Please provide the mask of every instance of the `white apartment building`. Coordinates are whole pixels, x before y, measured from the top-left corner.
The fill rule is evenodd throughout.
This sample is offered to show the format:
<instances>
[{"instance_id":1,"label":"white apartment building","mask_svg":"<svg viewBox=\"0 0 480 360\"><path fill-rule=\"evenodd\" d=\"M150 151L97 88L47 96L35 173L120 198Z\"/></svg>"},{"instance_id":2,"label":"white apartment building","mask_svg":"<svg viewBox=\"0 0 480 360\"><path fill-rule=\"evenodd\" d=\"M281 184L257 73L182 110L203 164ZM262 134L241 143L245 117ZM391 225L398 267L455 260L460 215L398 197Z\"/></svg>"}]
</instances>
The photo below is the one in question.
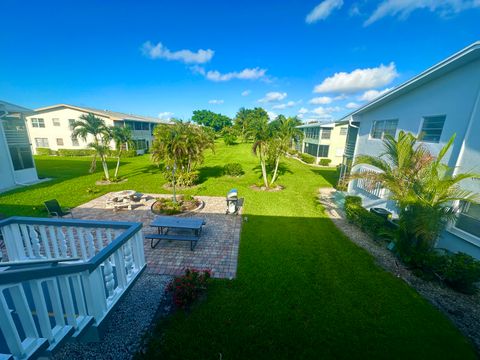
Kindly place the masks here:
<instances>
[{"instance_id":1,"label":"white apartment building","mask_svg":"<svg viewBox=\"0 0 480 360\"><path fill-rule=\"evenodd\" d=\"M36 148L48 148L52 150L67 149L86 149L93 139L88 137L86 142L79 138L75 140L71 138L72 130L72 123L80 118L81 115L91 113L104 120L107 126L128 126L131 130L137 153L142 154L150 148L153 140L153 130L156 125L169 122L158 118L129 114L107 110L101 110L93 108L76 106L65 104L59 104L36 109L34 114L27 117L27 125L31 140L33 152L36 153Z\"/></svg>"}]
</instances>

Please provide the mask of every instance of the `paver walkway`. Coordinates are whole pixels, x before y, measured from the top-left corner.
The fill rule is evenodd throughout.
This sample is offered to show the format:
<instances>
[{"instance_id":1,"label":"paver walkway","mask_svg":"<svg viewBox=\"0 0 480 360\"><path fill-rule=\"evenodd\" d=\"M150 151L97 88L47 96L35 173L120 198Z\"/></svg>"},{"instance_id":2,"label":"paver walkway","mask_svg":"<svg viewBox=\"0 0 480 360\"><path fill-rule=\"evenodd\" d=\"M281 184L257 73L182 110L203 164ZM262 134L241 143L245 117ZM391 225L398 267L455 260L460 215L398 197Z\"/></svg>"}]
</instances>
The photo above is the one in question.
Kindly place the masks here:
<instances>
[{"instance_id":1,"label":"paver walkway","mask_svg":"<svg viewBox=\"0 0 480 360\"><path fill-rule=\"evenodd\" d=\"M226 215L226 202L224 197L217 197L197 196L205 202L205 207L199 211L185 216L194 216L204 218L206 222L201 237L196 246L194 251L190 251L190 242L168 241L161 241L155 249L151 249L149 240L144 240L145 254L148 266L147 271L151 273L173 275L181 275L186 268L210 269L214 277L231 279L236 276L238 253L242 219L241 215ZM156 229L149 226L155 217L150 209L156 198L170 196L172 195L148 194L149 200L131 210L123 209L115 212L105 208L106 201L108 194L81 205L73 210L74 218L84 219L143 222L143 233L155 233Z\"/></svg>"}]
</instances>

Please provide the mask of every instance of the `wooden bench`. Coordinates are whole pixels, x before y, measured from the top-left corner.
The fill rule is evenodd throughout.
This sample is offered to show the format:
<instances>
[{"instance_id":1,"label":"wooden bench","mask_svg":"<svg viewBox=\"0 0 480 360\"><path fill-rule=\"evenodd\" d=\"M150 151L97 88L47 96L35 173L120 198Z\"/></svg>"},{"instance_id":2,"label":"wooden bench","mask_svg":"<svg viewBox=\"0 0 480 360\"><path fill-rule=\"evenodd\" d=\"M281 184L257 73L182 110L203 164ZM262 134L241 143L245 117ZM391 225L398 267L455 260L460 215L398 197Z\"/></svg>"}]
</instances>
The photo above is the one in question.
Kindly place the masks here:
<instances>
[{"instance_id":1,"label":"wooden bench","mask_svg":"<svg viewBox=\"0 0 480 360\"><path fill-rule=\"evenodd\" d=\"M191 252L192 251L193 251L200 236L192 235L180 234L176 235L170 234L146 234L144 238L152 240L151 241L151 248L155 248L161 240L178 241L190 241ZM155 243L154 245L154 241L156 241Z\"/></svg>"}]
</instances>

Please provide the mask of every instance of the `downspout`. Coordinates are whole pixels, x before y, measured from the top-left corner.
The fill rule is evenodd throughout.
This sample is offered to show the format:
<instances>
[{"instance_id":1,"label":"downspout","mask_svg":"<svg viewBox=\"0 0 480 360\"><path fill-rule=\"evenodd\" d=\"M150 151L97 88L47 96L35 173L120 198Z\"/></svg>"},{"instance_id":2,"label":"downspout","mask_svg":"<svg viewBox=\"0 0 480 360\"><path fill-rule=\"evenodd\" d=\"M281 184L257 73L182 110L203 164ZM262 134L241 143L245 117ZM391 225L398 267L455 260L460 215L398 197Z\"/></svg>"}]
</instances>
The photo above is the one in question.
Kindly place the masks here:
<instances>
[{"instance_id":1,"label":"downspout","mask_svg":"<svg viewBox=\"0 0 480 360\"><path fill-rule=\"evenodd\" d=\"M29 184L17 182L15 179L15 175L14 174L16 170L14 169L12 161L9 161L10 167L12 171L14 183L15 185L26 186L31 185ZM1 124L2 118L6 117L9 114L7 110L4 110L4 113L0 115L0 125L3 129L3 125ZM7 149L10 154L9 148L8 150L7 140L4 131L2 131L3 136L5 144L7 145Z\"/></svg>"}]
</instances>

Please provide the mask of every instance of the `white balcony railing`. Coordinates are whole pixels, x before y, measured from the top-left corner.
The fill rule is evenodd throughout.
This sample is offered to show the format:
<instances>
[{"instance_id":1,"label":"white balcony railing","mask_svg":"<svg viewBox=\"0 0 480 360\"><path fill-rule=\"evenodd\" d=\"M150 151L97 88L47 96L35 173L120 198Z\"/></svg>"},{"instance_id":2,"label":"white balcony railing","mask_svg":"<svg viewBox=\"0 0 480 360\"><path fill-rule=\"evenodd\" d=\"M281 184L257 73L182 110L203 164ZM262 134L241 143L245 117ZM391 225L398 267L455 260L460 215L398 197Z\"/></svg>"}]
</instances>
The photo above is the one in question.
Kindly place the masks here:
<instances>
[{"instance_id":1,"label":"white balcony railing","mask_svg":"<svg viewBox=\"0 0 480 360\"><path fill-rule=\"evenodd\" d=\"M4 243L0 265L0 332L0 357L11 355L15 358L28 358L43 351L51 351L67 336L77 336L89 327L98 327L146 266L143 245L143 237L140 223L111 222L13 217L0 222L0 228Z\"/></svg>"}]
</instances>

